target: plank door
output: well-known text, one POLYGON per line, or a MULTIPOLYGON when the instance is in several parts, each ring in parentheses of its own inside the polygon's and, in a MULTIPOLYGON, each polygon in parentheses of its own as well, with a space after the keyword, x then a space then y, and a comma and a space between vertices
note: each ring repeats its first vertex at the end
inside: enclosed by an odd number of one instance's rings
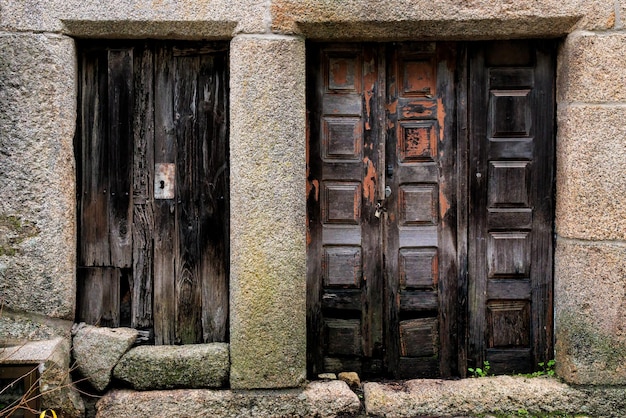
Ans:
POLYGON ((156 344, 173 344, 226 341, 228 337, 228 185, 227 50, 224 44, 145 42, 80 42, 79 47, 79 88, 76 145, 78 171, 79 259, 77 320, 107 326, 130 326, 148 331, 156 344))
POLYGON ((554 168, 554 50, 551 42, 520 42, 497 42, 472 46, 469 51, 469 192, 468 288, 469 308, 469 367, 489 361, 493 372, 500 373, 533 371, 539 363, 552 357, 552 271, 554 168))
POLYGON ((454 160, 450 138, 453 110, 446 116, 446 106, 453 102, 453 61, 433 43, 397 46, 378 44, 312 45, 309 49, 309 128, 307 205, 308 239, 307 287, 308 297, 308 355, 309 373, 356 371, 365 375, 390 375, 398 377, 448 375, 453 364, 448 361, 455 340, 448 331, 454 318, 441 308, 444 299, 455 296, 447 282, 454 281, 453 251, 441 253, 441 245, 453 245, 447 231, 454 223, 452 206, 454 186, 447 183, 454 160))
POLYGON ((381 103, 384 98, 380 85, 380 54, 376 46, 355 44, 314 48, 310 55, 310 82, 314 87, 309 89, 309 101, 316 104, 310 108, 310 141, 308 149, 308 261, 307 265, 308 293, 309 366, 312 373, 354 371, 376 374, 382 372, 383 342, 383 279, 381 225, 375 214, 379 197, 381 157, 381 103))

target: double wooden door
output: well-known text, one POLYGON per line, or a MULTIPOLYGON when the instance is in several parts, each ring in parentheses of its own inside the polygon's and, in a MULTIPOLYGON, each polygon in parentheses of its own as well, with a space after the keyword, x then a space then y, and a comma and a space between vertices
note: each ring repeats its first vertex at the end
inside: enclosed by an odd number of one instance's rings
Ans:
POLYGON ((143 330, 158 344, 174 344, 228 341, 229 189, 228 150, 228 44, 218 43, 84 41, 79 44, 79 82, 76 145, 78 180, 78 299, 77 320, 108 326, 130 326, 143 330))
POLYGON ((307 288, 309 374, 355 370, 365 375, 389 375, 397 378, 465 375, 466 368, 490 360, 494 372, 527 371, 551 355, 552 166, 553 150, 553 71, 551 47, 540 43, 524 42, 466 45, 430 43, 311 45, 308 58, 309 116, 307 203, 308 238, 307 288))

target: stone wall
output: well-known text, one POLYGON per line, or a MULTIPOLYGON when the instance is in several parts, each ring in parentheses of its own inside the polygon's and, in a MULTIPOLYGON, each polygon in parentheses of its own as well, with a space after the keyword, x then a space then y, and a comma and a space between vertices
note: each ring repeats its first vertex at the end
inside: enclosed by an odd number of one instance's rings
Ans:
POLYGON ((625 286, 626 186, 624 135, 626 43, 621 18, 626 12, 626 0, 476 0, 416 1, 234 0, 192 1, 0 0, 0 289, 0 299, 6 313, 0 317, 0 329, 12 338, 42 339, 57 334, 68 337, 75 306, 75 174, 72 142, 75 124, 76 69, 73 38, 231 39, 231 251, 231 386, 235 388, 298 387, 305 377, 305 228, 305 39, 326 40, 467 40, 532 37, 565 38, 558 58, 557 243, 555 258, 555 316, 558 372, 571 383, 626 384, 625 286), (49 320, 62 321, 50 327, 49 320))

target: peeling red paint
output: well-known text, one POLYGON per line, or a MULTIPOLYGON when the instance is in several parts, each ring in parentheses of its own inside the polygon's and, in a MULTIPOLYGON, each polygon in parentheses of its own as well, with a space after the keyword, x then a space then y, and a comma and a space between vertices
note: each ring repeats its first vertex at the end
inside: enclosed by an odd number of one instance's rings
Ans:
POLYGON ((363 180, 363 197, 367 200, 373 205, 375 201, 376 179, 376 170, 371 160, 367 156, 362 160, 366 165, 366 174, 363 180))
POLYGON ((366 130, 371 130, 371 126, 370 122, 371 118, 371 100, 374 94, 374 90, 376 86, 377 79, 376 64, 375 60, 372 58, 371 60, 365 61, 364 66, 365 71, 364 78, 364 85, 365 93, 364 91, 366 112, 365 119, 365 126, 366 130))
POLYGON ((392 102, 387 104, 386 107, 386 109, 389 113, 394 114, 398 111, 397 110, 398 100, 397 99, 392 102))
POLYGON ((450 208, 450 205, 443 191, 443 189, 445 185, 442 184, 440 188, 439 195, 440 218, 443 222, 444 219, 446 214, 450 208))
POLYGON ((441 97, 437 99, 437 118, 440 129, 439 130, 439 141, 443 143, 444 137, 444 132, 446 112, 443 104, 443 100, 441 97))
POLYGON ((365 93, 366 118, 365 127, 366 130, 371 130, 371 126, 369 121, 371 116, 371 99, 373 95, 372 91, 368 89, 365 93))

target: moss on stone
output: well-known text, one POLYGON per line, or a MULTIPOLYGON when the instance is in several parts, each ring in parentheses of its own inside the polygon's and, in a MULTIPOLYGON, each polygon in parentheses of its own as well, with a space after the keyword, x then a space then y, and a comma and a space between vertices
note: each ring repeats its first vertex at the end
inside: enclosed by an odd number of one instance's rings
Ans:
POLYGON ((626 344, 613 336, 604 334, 583 318, 578 317, 570 313, 563 313, 559 316, 557 347, 557 353, 564 353, 562 359, 564 364, 558 364, 562 361, 557 360, 557 373, 570 382, 580 384, 614 384, 621 383, 626 378, 623 374, 626 356, 626 344))
POLYGON ((13 215, 8 215, 0 214, 0 256, 14 256, 20 254, 20 244, 27 239, 38 235, 40 232, 39 228, 32 221, 23 221, 20 217, 13 215))

